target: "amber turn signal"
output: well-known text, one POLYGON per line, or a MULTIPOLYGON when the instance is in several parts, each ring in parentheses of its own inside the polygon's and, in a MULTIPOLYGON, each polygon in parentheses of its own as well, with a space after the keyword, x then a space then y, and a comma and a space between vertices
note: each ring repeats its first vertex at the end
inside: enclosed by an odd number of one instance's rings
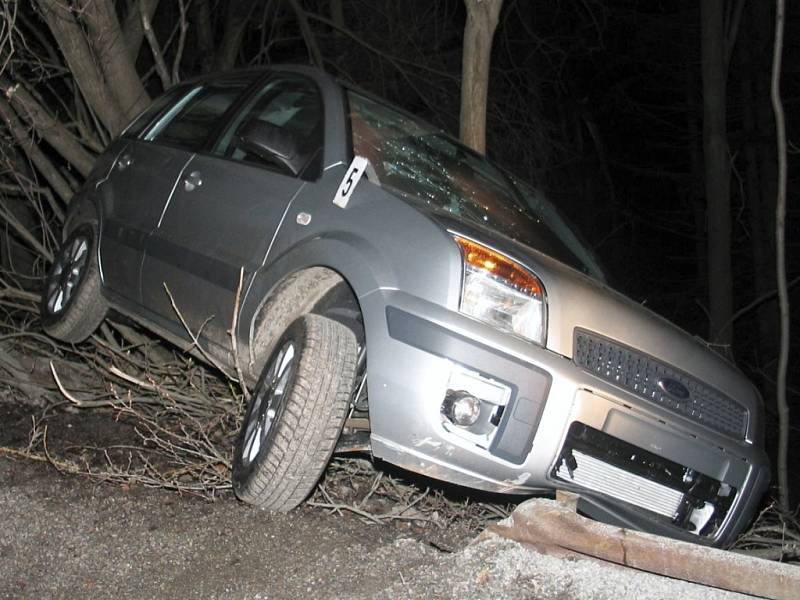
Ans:
POLYGON ((472 241, 458 236, 453 237, 461 249, 465 262, 473 267, 487 272, 511 285, 518 291, 540 300, 543 296, 541 283, 537 278, 515 262, 503 255, 491 249, 472 241))

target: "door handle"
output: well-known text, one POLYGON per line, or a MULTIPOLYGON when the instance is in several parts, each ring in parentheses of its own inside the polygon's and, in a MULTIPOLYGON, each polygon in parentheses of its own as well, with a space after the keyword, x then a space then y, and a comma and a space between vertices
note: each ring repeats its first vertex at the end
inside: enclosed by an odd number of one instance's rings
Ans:
POLYGON ((117 164, 117 170, 122 171, 129 167, 132 164, 133 160, 130 154, 124 154, 118 159, 117 164))
POLYGON ((191 192, 202 185, 202 177, 200 171, 194 171, 184 177, 184 187, 186 192, 191 192))

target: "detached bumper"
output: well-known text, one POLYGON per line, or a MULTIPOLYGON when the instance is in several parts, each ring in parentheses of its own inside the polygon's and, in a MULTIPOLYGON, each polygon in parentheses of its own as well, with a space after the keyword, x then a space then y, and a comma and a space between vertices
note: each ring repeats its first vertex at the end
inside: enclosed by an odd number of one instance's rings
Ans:
POLYGON ((769 481, 769 466, 764 450, 697 425, 587 373, 566 357, 498 332, 463 315, 397 291, 377 291, 360 299, 368 325, 370 413, 373 455, 410 470, 456 484, 500 493, 529 493, 557 488, 577 491, 582 497, 580 508, 600 520, 701 543, 725 545, 748 524, 769 481), (478 383, 507 390, 504 401, 492 400, 483 427, 474 432, 457 427, 442 414, 442 404, 453 383, 455 373, 468 372, 478 383), (597 432, 590 443, 576 441, 575 430, 597 432), (625 454, 642 455, 629 461, 625 454))

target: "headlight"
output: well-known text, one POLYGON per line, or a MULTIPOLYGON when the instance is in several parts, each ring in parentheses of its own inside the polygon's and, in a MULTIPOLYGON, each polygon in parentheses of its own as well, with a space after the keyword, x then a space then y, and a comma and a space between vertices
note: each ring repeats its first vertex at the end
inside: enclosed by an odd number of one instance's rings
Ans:
POLYGON ((516 262, 497 252, 473 241, 455 235, 455 240, 461 249, 464 260, 464 278, 460 306, 460 311, 498 329, 524 338, 544 346, 546 335, 546 307, 544 287, 538 278, 516 262))

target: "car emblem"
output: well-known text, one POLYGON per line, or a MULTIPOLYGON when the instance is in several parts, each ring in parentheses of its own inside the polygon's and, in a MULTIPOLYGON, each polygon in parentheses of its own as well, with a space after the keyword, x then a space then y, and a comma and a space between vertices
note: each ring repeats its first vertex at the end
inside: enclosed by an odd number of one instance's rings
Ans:
POLYGON ((658 380, 658 387, 670 396, 683 400, 688 399, 690 395, 689 389, 683 384, 675 379, 667 378, 662 378, 658 380))

